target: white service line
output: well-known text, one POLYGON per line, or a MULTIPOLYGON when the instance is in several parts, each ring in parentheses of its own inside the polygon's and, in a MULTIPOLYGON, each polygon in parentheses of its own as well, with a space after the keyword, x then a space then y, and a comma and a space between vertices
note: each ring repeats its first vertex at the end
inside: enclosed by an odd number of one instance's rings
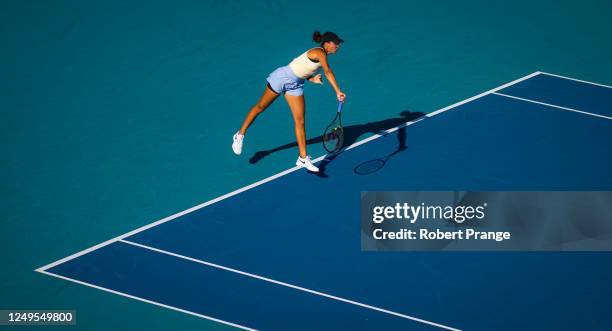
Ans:
POLYGON ((545 72, 539 72, 542 74, 550 76, 574 81, 588 84, 603 87, 608 88, 612 88, 612 86, 591 82, 589 81, 581 80, 569 77, 559 75, 545 72))
MULTIPOLYGON (((44 271, 63 263, 118 241, 138 233, 172 220, 179 217, 210 205, 228 198, 298 170, 299 168, 296 166, 231 192, 190 208, 141 227, 98 244, 43 266, 39 267, 36 271, 44 271)), ((537 71, 535 72, 480 94, 435 111, 424 115, 427 117, 432 117, 449 110, 502 89, 533 77, 542 73, 537 71)), ((345 149, 348 150, 366 143, 404 127, 415 123, 424 118, 420 118, 413 121, 402 124, 394 128, 387 130, 382 134, 376 134, 353 144, 345 149)), ((324 159, 328 155, 324 155, 312 160, 316 163, 324 159)))
POLYGON ((612 120, 612 117, 597 114, 583 111, 566 107, 558 106, 559 105, 550 104, 533 100, 500 93, 495 92, 493 94, 505 97, 523 101, 537 104, 556 108, 570 111, 588 115, 602 118, 612 120))
POLYGON ((380 312, 422 323, 432 326, 453 331, 460 331, 462 330, 437 323, 411 316, 403 314, 351 300, 321 292, 279 281, 273 279, 250 273, 213 263, 193 258, 157 248, 126 240, 121 240, 120 242, 156 252, 197 263, 249 277, 282 286, 335 300, 380 312))
POLYGON ((80 284, 86 286, 101 290, 125 297, 133 299, 165 308, 202 318, 234 327, 244 330, 253 331, 257 331, 256 329, 250 328, 245 326, 230 322, 222 320, 209 316, 197 313, 183 309, 139 297, 121 292, 96 285, 74 279, 53 273, 47 271, 41 270, 36 270, 36 271, 47 275, 80 284))

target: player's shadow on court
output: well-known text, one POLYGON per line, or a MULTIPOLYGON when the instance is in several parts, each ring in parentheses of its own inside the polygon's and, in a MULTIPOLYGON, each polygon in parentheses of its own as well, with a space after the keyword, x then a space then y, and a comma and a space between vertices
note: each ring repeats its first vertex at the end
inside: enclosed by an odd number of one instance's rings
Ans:
MULTIPOLYGON (((411 112, 406 110, 401 112, 399 117, 392 118, 374 122, 370 122, 363 124, 352 125, 344 127, 344 148, 337 153, 333 154, 328 154, 325 159, 320 162, 319 166, 320 172, 317 174, 321 177, 326 177, 325 172, 326 167, 340 154, 349 146, 356 142, 363 135, 368 133, 379 134, 384 134, 386 130, 399 126, 407 122, 415 121, 426 114, 419 112, 411 112)), ((287 149, 297 147, 297 142, 292 142, 274 148, 269 150, 258 151, 248 160, 252 165, 260 161, 260 160, 273 153, 287 149)), ((405 127, 399 128, 398 137, 400 140, 398 150, 391 154, 385 157, 386 160, 396 154, 406 149, 405 138, 405 127)), ((307 140, 307 145, 318 143, 322 143, 322 136, 318 136, 307 140)))

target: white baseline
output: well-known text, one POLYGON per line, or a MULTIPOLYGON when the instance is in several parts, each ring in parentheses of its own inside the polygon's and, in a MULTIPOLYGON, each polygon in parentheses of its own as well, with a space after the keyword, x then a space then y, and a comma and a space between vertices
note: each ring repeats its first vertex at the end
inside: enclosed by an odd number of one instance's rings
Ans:
MULTIPOLYGON (((187 214, 246 191, 291 173, 299 169, 297 166, 285 170, 276 174, 241 188, 185 210, 138 228, 58 260, 38 268, 34 271, 44 274, 123 296, 177 311, 230 325, 246 330, 255 330, 250 328, 214 318, 138 297, 113 290, 49 272, 47 270, 56 266, 84 255, 101 248, 119 241, 128 242, 123 239, 175 219, 187 214)), ((429 118, 488 95, 541 74, 543 72, 537 71, 477 95, 448 106, 427 114, 423 117, 412 121, 407 122, 398 126, 387 130, 380 134, 376 134, 350 145, 345 149, 348 150, 364 144, 422 120, 426 117, 429 118)), ((336 300, 359 305, 364 305, 357 302, 350 302, 350 300, 334 297, 336 300)), ((323 155, 315 159, 314 162, 319 162, 324 159, 327 155, 323 155)), ((390 314, 398 314, 391 311, 384 311, 390 314)), ((381 309, 371 306, 367 306, 375 310, 381 309)), ((294 289, 293 285, 285 284, 294 289)), ((321 293, 323 296, 332 297, 325 294, 321 293)), ((451 328, 446 327, 450 330, 459 330, 451 328)), ((301 290, 312 291, 307 289, 299 289, 301 290)))
MULTIPOLYGON (((233 196, 276 179, 300 169, 296 166, 246 186, 203 203, 138 228, 68 256, 61 259, 38 268, 34 271, 44 271, 63 263, 123 239, 167 222, 182 216, 233 196)), ((541 72, 537 71, 508 83, 451 105, 432 112, 425 115, 427 117, 432 117, 439 114, 495 92, 528 79, 541 74, 541 72)), ((420 118, 413 121, 410 121, 393 128, 387 130, 380 134, 376 134, 355 143, 346 148, 346 151, 356 147, 393 132, 399 129, 414 124, 424 118, 420 118)), ((315 159, 313 162, 318 162, 324 159, 328 155, 324 155, 315 159)))

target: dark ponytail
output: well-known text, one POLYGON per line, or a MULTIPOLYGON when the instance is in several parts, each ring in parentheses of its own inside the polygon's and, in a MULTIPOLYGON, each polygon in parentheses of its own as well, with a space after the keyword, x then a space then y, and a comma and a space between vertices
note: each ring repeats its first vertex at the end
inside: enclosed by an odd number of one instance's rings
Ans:
POLYGON ((315 31, 313 34, 312 38, 314 42, 319 43, 321 42, 322 38, 322 36, 320 32, 319 31, 315 31))

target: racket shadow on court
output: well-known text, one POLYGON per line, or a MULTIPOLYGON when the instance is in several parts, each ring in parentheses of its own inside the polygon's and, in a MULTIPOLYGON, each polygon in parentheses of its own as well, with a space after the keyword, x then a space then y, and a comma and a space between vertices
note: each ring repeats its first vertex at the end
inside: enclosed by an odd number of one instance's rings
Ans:
MULTIPOLYGON (((325 168, 340 154, 348 147, 357 142, 360 137, 367 133, 380 134, 385 134, 385 130, 402 125, 408 122, 414 121, 426 115, 420 112, 412 112, 407 110, 400 113, 400 117, 396 117, 379 121, 362 124, 349 125, 344 127, 344 142, 343 147, 339 152, 327 155, 325 159, 318 165, 320 170, 318 174, 321 177, 327 177, 325 174, 325 168)), ((276 152, 297 147, 297 142, 291 142, 274 148, 269 150, 258 151, 249 160, 250 164, 255 164, 267 156, 276 152)), ((307 140, 307 145, 322 143, 323 137, 321 135, 307 140)), ((400 152, 398 148, 394 155, 400 152)), ((405 150, 405 141, 403 145, 405 150)), ((404 130, 404 139, 405 140, 405 132, 404 130)))
POLYGON ((383 157, 370 160, 364 162, 357 165, 353 170, 355 174, 360 175, 368 175, 376 172, 382 169, 385 165, 392 157, 401 152, 407 149, 406 142, 406 126, 401 126, 397 131, 398 146, 396 150, 389 154, 383 157))
MULTIPOLYGON (((368 175, 381 170, 390 158, 399 153, 407 149, 406 142, 406 126, 401 126, 396 132, 397 134, 398 146, 396 150, 386 156, 366 161, 356 166, 353 170, 355 174, 362 175, 368 175)), ((329 154, 320 162, 319 167, 320 171, 316 175, 320 177, 328 177, 326 173, 326 169, 331 162, 345 149, 348 145, 341 150, 339 153, 329 154)), ((378 133, 384 136, 388 135, 385 131, 378 133)))

